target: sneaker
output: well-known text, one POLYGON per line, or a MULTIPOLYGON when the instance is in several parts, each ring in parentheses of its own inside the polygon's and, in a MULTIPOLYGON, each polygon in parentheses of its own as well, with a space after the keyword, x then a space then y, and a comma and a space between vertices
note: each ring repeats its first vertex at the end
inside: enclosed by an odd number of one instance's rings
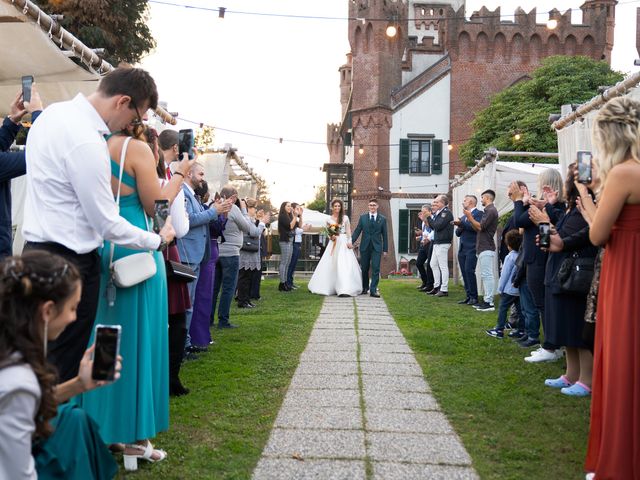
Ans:
POLYGON ((468 297, 463 300, 458 301, 457 303, 461 305, 466 304, 468 304, 470 300, 470 298, 468 297))
POLYGON ((557 349, 554 351, 550 351, 541 347, 536 350, 532 352, 530 356, 525 358, 525 362, 532 363, 551 362, 556 361, 562 358, 565 352, 561 349, 557 349))
POLYGON ((488 312, 495 311, 495 309, 494 304, 486 303, 483 306, 479 307, 476 308, 476 311, 484 312, 488 312))
POLYGON ((429 291, 425 292, 429 295, 435 295, 440 291, 440 287, 435 287, 429 291))
POLYGON ((526 336, 526 334, 524 331, 520 330, 512 330, 508 335, 509 337, 514 339, 519 340, 526 336))
POLYGON ((472 306, 476 306, 478 304, 478 300, 476 299, 470 299, 467 303, 467 305, 472 306))
POLYGON ((519 343, 517 344, 523 348, 529 348, 540 344, 540 343, 539 339, 534 339, 527 336, 517 342, 519 343))
POLYGON ((479 300, 475 305, 474 303, 473 308, 476 309, 482 308, 489 304, 483 301, 485 300, 479 300))
POLYGON ((438 297, 444 297, 448 296, 448 292, 444 291, 440 291, 433 296, 438 297))
POLYGON ((492 337, 501 339, 504 338, 504 331, 500 329, 492 328, 494 329, 487 330, 484 332, 488 335, 492 337))
POLYGON ((507 321, 504 328, 506 329, 504 330, 510 330, 514 329, 514 326, 508 321, 507 321))

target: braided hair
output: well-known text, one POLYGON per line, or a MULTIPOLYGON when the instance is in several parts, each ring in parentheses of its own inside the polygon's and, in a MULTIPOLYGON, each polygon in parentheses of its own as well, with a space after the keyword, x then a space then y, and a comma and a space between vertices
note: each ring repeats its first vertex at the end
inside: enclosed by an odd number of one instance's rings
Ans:
POLYGON ((41 307, 46 301, 53 301, 57 308, 61 308, 64 303, 76 290, 80 281, 80 276, 77 269, 61 257, 47 252, 34 250, 26 252, 22 257, 8 257, 0 263, 0 362, 6 362, 11 355, 17 352, 22 355, 23 361, 29 365, 36 376, 41 390, 41 400, 35 420, 36 424, 35 438, 44 438, 53 431, 48 421, 55 416, 57 405, 53 390, 57 380, 57 375, 53 366, 47 363, 43 345, 44 337, 41 307))

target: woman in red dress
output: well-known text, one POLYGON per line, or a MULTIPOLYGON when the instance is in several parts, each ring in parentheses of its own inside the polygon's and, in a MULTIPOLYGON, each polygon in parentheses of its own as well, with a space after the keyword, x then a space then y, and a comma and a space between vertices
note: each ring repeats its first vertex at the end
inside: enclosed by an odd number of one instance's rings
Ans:
POLYGON ((640 297, 640 103, 628 97, 621 97, 609 101, 599 112, 593 125, 593 145, 597 152, 602 186, 597 208, 585 197, 582 201, 587 212, 593 219, 590 230, 590 240, 595 245, 605 245, 605 252, 601 272, 596 324, 590 434, 585 468, 589 473, 588 478, 599 480, 628 480, 640 478, 640 307, 637 302, 640 297))

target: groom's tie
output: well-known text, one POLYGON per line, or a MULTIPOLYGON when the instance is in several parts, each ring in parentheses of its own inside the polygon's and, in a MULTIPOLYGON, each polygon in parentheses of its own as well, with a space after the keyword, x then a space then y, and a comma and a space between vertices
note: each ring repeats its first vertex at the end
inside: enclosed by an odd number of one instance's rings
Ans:
POLYGON ((374 222, 374 216, 372 215, 370 215, 370 221, 373 222, 374 222))

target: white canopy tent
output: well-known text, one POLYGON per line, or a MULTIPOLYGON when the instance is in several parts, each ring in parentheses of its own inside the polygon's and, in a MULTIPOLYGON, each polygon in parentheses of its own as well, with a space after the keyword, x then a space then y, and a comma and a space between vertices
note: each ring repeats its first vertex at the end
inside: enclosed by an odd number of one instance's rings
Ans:
MULTIPOLYGON (((529 191, 533 194, 538 194, 538 175, 549 167, 559 171, 561 165, 557 164, 523 163, 515 162, 493 161, 488 163, 463 183, 452 189, 453 203, 450 207, 455 218, 462 216, 462 203, 465 195, 475 195, 478 199, 478 208, 482 209, 480 202, 480 194, 489 188, 496 192, 495 206, 501 216, 513 209, 513 203, 507 196, 508 187, 512 181, 520 180, 527 184, 529 191)), ((457 260, 458 240, 454 234, 454 247, 453 276, 455 280, 461 279, 457 260)), ((497 289, 498 269, 497 260, 494 266, 495 285, 497 289)), ((480 295, 481 282, 478 269, 476 273, 478 287, 480 295)))

